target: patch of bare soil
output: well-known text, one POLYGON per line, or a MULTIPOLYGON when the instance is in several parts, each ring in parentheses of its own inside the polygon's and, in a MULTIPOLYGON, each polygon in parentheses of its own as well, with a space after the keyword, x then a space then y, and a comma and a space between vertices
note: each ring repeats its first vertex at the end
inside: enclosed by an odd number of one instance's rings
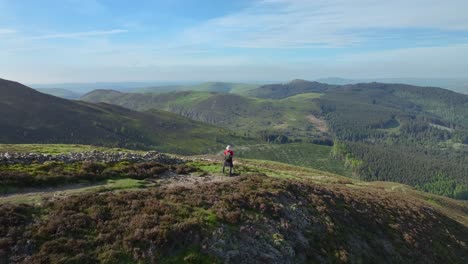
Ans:
POLYGON ((178 186, 189 188, 198 186, 209 183, 216 182, 228 182, 233 181, 239 177, 231 177, 220 175, 211 175, 213 174, 201 175, 194 174, 186 175, 182 175, 172 172, 166 172, 153 181, 161 185, 161 187, 165 187, 169 188, 176 187, 180 187, 178 186))
POLYGON ((313 115, 308 115, 307 118, 309 122, 313 124, 318 131, 323 132, 328 132, 329 129, 328 128, 326 121, 323 120, 313 115))

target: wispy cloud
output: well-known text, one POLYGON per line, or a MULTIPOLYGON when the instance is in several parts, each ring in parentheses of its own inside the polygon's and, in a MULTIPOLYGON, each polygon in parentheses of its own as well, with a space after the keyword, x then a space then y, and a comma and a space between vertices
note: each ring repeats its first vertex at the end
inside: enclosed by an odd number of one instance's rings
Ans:
POLYGON ((7 34, 16 33, 17 31, 12 29, 4 28, 0 28, 0 34, 7 34))
POLYGON ((128 30, 122 29, 111 29, 113 30, 96 31, 98 30, 92 31, 80 32, 64 33, 48 34, 29 37, 28 39, 33 40, 55 39, 71 39, 89 37, 105 36, 110 35, 119 34, 128 32, 128 30))
POLYGON ((263 0, 242 11, 208 21, 202 24, 187 30, 184 36, 194 43, 213 43, 226 46, 258 48, 294 48, 308 46, 348 46, 366 41, 370 36, 363 36, 361 31, 372 29, 388 29, 429 28, 443 30, 461 30, 468 31, 468 20, 466 16, 466 10, 468 10, 468 1, 462 0, 443 1, 435 0, 402 0, 388 1, 362 0, 316 0, 312 1, 298 0, 263 0))

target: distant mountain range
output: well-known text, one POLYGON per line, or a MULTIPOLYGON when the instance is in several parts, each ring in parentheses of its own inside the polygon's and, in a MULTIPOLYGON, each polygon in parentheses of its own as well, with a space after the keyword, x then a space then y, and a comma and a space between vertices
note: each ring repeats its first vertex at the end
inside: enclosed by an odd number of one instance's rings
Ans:
MULTIPOLYGON (((178 91, 207 91, 247 95, 248 91, 268 83, 276 83, 264 81, 264 82, 247 83, 225 82, 186 82, 182 83, 178 82, 113 82, 91 83, 74 83, 52 84, 30 84, 31 87, 41 92, 68 99, 76 99, 80 96, 97 89, 103 89, 120 91, 130 93, 162 93, 178 91)), ((468 94, 468 78, 464 79, 460 78, 385 78, 363 79, 351 79, 335 77, 316 79, 317 82, 326 84, 339 85, 363 83, 375 82, 397 84, 405 84, 432 87, 440 87, 462 93, 468 94)))
POLYGON ((105 83, 61 84, 39 85, 33 85, 33 88, 41 92, 68 99, 76 99, 85 94, 94 90, 111 90, 132 93, 163 93, 179 91, 207 91, 227 93, 243 93, 251 89, 258 88, 259 84, 234 83, 228 82, 216 82, 190 83, 176 84, 170 83, 166 84, 162 83, 144 83, 140 82, 130 83, 123 82, 121 83, 105 83), (60 87, 58 88, 49 88, 51 87, 60 87))
POLYGON ((42 93, 43 93, 67 99, 77 99, 83 94, 74 92, 73 91, 61 88, 38 88, 36 90, 42 93))
MULTIPOLYGON (((95 83, 68 83, 46 84, 30 84, 29 86, 35 89, 39 89, 48 88, 46 89, 55 88, 59 88, 68 90, 72 91, 76 93, 83 94, 91 91, 97 89, 110 89, 122 91, 126 91, 132 89, 144 87, 160 86, 175 85, 180 85, 180 83, 174 82, 97 82, 95 83)), ((184 83, 188 85, 194 83, 184 83)))

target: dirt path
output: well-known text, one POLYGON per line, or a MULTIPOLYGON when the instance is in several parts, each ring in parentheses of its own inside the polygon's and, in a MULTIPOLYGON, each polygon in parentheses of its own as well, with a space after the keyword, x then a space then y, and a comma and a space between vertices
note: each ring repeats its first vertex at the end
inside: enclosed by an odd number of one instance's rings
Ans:
POLYGON ((85 184, 72 184, 55 187, 37 188, 30 188, 19 191, 21 192, 5 194, 0 195, 0 203, 6 202, 23 203, 39 203, 42 198, 56 198, 68 196, 72 194, 89 191, 96 191, 101 187, 105 188, 108 184, 104 182, 99 183, 85 184))
POLYGON ((72 191, 74 190, 90 188, 103 185, 106 183, 80 184, 72 184, 55 187, 35 188, 27 188, 15 193, 0 194, 0 200, 3 198, 7 198, 16 196, 29 195, 40 195, 59 192, 68 191, 72 191))
POLYGON ((73 184, 64 186, 43 188, 32 188, 23 190, 20 192, 0 195, 0 203, 4 203, 8 202, 15 203, 40 203, 43 198, 52 199, 56 199, 63 198, 70 195, 83 192, 95 192, 108 189, 108 191, 129 190, 139 190, 153 187, 156 188, 171 188, 181 186, 188 188, 196 187, 205 184, 215 182, 224 182, 236 180, 239 177, 229 177, 221 175, 214 175, 210 174, 204 175, 191 174, 187 175, 182 175, 172 172, 167 172, 154 178, 150 178, 146 179, 144 185, 140 188, 123 188, 113 189, 112 184, 105 182, 90 184, 73 184))

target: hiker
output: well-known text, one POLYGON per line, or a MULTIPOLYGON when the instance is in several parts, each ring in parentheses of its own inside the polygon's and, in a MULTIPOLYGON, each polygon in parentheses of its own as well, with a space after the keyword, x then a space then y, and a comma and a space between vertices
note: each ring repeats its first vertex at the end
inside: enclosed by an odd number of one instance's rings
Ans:
POLYGON ((223 153, 224 155, 223 173, 224 175, 225 171, 225 167, 228 166, 229 166, 229 176, 232 176, 233 170, 233 159, 234 153, 231 149, 231 147, 232 146, 228 145, 223 153))

